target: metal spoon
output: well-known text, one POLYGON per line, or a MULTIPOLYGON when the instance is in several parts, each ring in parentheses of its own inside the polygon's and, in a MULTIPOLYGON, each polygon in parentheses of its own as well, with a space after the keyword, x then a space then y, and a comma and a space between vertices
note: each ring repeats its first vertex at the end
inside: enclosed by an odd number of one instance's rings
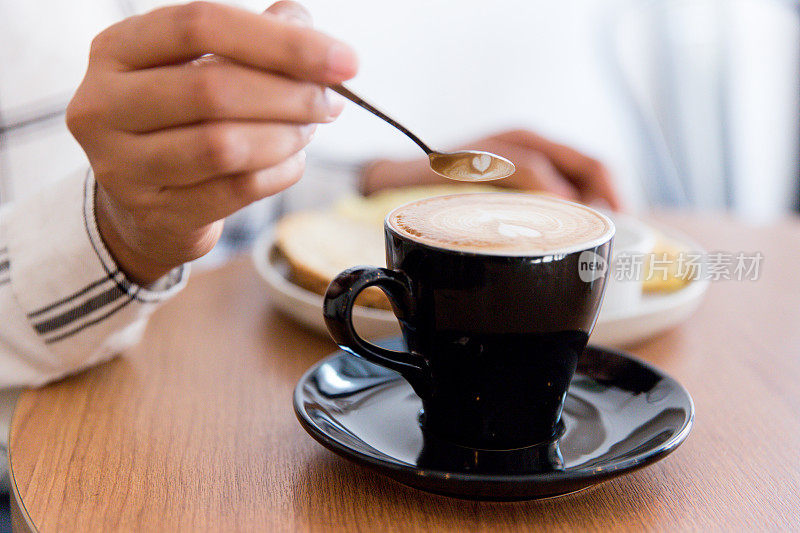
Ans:
POLYGON ((474 150, 467 150, 452 152, 441 152, 433 150, 408 129, 342 85, 330 85, 331 89, 392 125, 407 136, 426 152, 429 158, 431 169, 438 174, 447 178, 460 181, 486 181, 499 179, 507 177, 514 173, 515 167, 513 163, 505 158, 489 152, 474 150))

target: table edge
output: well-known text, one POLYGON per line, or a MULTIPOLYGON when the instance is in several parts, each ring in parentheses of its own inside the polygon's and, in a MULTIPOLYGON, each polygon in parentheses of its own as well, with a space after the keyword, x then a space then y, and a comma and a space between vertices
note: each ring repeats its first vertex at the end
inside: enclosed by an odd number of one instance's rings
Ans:
POLYGON ((9 499, 12 527, 12 531, 16 533, 17 531, 28 532, 38 532, 39 530, 33 521, 20 494, 14 470, 14 464, 12 461, 12 453, 13 443, 12 439, 20 401, 31 390, 24 390, 15 401, 9 426, 7 453, 7 458, 10 492, 9 499))

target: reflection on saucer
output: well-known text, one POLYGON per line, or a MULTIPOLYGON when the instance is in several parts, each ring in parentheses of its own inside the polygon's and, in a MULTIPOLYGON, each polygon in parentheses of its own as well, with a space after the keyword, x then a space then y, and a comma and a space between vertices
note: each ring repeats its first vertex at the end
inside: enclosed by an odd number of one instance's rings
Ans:
MULTIPOLYGON (((345 458, 373 469, 398 481, 427 491, 463 498, 497 500, 521 500, 556 496, 580 490, 657 461, 675 449, 689 435, 695 408, 688 393, 678 382, 651 366, 624 354, 590 346, 579 360, 578 369, 568 392, 562 416, 564 433, 551 442, 514 450, 479 450, 453 445, 424 432, 419 423, 421 402, 406 381, 395 373, 344 352, 337 352, 311 368, 301 379, 295 391, 295 410, 302 426, 320 443, 345 458)), ((393 349, 400 348, 401 341, 396 338, 380 344, 393 349)))
MULTIPOLYGON (((422 469, 428 468, 468 474, 503 474, 509 472, 516 472, 520 474, 537 474, 564 470, 564 462, 559 447, 560 435, 552 440, 526 447, 508 450, 490 450, 469 448, 450 443, 423 429, 423 446, 417 461, 418 467, 422 469)), ((563 433, 563 423, 560 432, 563 433)))

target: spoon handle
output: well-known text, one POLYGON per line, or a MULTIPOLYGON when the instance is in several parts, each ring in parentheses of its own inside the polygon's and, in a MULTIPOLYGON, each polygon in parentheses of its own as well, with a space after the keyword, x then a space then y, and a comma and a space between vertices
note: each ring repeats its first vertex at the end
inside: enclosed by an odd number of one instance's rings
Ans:
POLYGON ((378 109, 343 85, 339 84, 334 84, 329 86, 333 90, 339 94, 382 119, 399 130, 407 136, 413 141, 429 155, 434 151, 413 133, 404 126, 378 109))

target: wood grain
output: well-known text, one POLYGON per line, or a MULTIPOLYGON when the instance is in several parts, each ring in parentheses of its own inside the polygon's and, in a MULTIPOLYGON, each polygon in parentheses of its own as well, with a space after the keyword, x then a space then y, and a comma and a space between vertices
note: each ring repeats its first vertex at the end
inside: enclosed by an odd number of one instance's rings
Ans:
POLYGON ((659 218, 687 232, 711 250, 761 251, 765 257, 759 282, 713 282, 704 303, 689 323, 631 350, 679 378, 693 394, 697 409, 695 427, 687 442, 662 462, 582 493, 548 501, 503 504, 460 501, 416 491, 343 461, 314 442, 297 424, 291 407, 291 389, 304 370, 335 347, 327 338, 305 331, 271 310, 254 271, 245 258, 220 270, 195 276, 186 290, 154 315, 143 342, 124 356, 75 377, 22 394, 11 427, 10 458, 19 509, 39 531, 352 530, 424 531, 433 530, 569 530, 579 529, 654 530, 767 530, 797 528, 800 496, 800 220, 751 228, 724 216, 663 216, 659 218))

